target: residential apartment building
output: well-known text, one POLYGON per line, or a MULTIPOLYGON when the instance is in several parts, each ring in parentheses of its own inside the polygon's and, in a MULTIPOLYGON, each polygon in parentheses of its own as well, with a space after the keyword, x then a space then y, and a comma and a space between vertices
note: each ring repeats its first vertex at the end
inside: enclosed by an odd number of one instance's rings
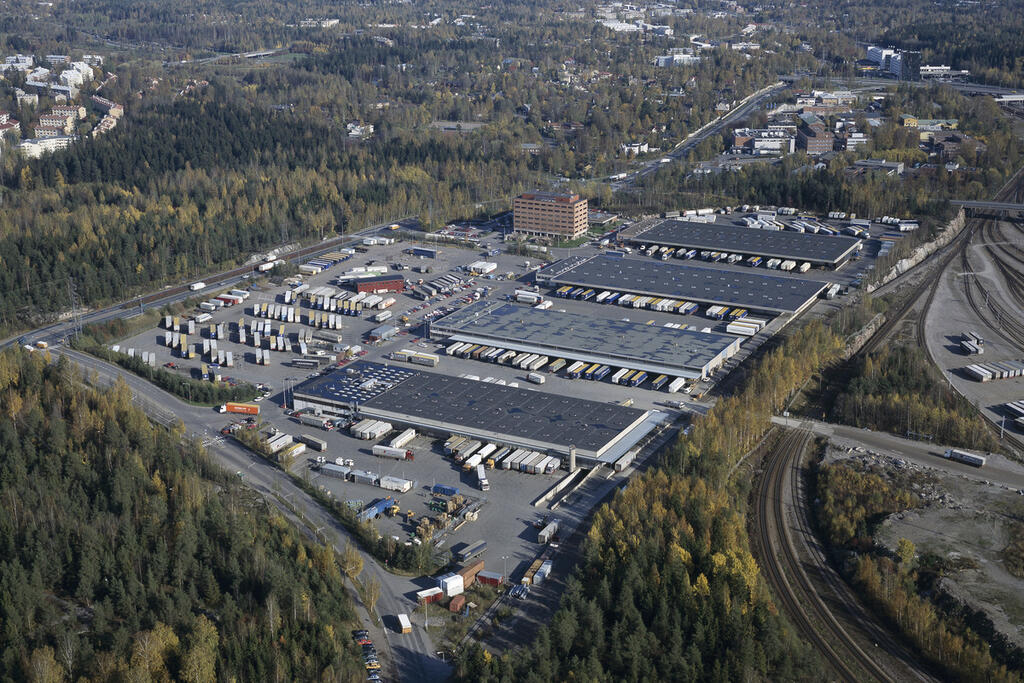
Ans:
POLYGON ((68 115, 52 113, 50 114, 44 114, 39 117, 39 126, 55 128, 61 130, 61 134, 72 134, 75 117, 68 115))
POLYGON ((17 149, 28 158, 39 158, 43 154, 65 149, 70 146, 78 138, 75 136, 58 136, 60 137, 41 138, 24 140, 17 145, 17 149))
POLYGON ((3 135, 9 132, 13 132, 20 135, 21 130, 19 121, 11 118, 9 112, 5 111, 0 111, 0 143, 3 143, 3 135))
POLYGON ((523 193, 514 200, 513 224, 514 232, 522 235, 552 237, 560 239, 574 239, 585 234, 588 228, 588 201, 577 194, 564 194, 544 192, 523 193))
POLYGON ((90 100, 97 108, 115 118, 120 118, 124 113, 123 106, 110 100, 97 95, 93 95, 90 100))

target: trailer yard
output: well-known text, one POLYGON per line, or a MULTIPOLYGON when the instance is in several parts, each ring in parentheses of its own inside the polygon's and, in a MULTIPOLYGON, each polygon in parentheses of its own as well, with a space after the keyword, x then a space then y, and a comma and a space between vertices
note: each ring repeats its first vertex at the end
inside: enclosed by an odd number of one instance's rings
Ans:
MULTIPOLYGON (((669 436, 675 418, 705 411, 704 393, 762 343, 815 303, 832 283, 850 284, 858 265, 783 276, 725 261, 686 265, 686 259, 614 258, 595 245, 534 252, 557 260, 539 272, 537 257, 505 254, 499 235, 482 235, 478 249, 403 241, 366 244, 309 261, 299 277, 222 292, 204 287, 197 310, 118 343, 118 348, 187 376, 271 386, 259 412, 260 428, 294 435, 306 450, 295 454, 289 468, 338 500, 349 502, 384 535, 404 543, 434 542, 440 556, 484 538, 486 568, 518 583, 544 549, 534 525, 539 512, 557 505, 560 535, 583 523, 592 504, 630 473, 636 453, 669 436), (571 451, 581 467, 605 466, 592 477, 575 479, 555 500, 540 500, 566 473, 571 451)), ((821 305, 843 305, 842 295, 821 305)), ((565 568, 556 552, 555 574, 565 568)), ((416 593, 410 581, 409 612, 416 593)), ((875 251, 873 242, 857 258, 875 251)))

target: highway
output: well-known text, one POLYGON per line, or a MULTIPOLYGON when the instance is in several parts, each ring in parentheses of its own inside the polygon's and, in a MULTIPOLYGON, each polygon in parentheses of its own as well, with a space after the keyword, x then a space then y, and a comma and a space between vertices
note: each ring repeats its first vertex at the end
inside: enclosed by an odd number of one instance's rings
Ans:
POLYGON ((655 160, 649 162, 642 167, 628 174, 626 178, 611 183, 612 189, 616 191, 631 187, 640 179, 654 173, 660 168, 669 164, 661 162, 663 158, 669 158, 674 162, 685 158, 692 149, 710 136, 717 134, 726 126, 748 115, 760 106, 763 102, 789 86, 785 84, 776 84, 758 91, 742 101, 739 105, 720 118, 711 122, 689 136, 675 146, 672 150, 655 160))
MULTIPOLYGON (((81 367, 86 377, 94 377, 101 386, 112 384, 118 378, 123 379, 132 391, 139 407, 156 422, 169 426, 179 419, 185 425, 186 434, 203 440, 212 459, 228 471, 239 472, 246 483, 279 507, 283 499, 302 515, 306 523, 318 531, 318 535, 329 540, 337 552, 341 552, 349 541, 358 549, 358 543, 334 517, 300 488, 279 468, 256 456, 233 440, 223 438, 218 434, 226 419, 212 408, 190 405, 130 373, 94 357, 58 346, 51 353, 63 355, 81 367)), ((436 650, 428 632, 415 624, 412 634, 400 635, 389 629, 396 614, 411 612, 415 604, 411 594, 420 588, 410 578, 398 576, 385 571, 372 556, 360 550, 365 565, 359 578, 363 583, 375 577, 382 587, 376 610, 384 619, 384 628, 377 627, 364 617, 364 627, 370 630, 372 638, 393 669, 387 672, 387 680, 438 681, 447 679, 450 674, 449 666, 434 655, 436 650)), ((353 599, 359 604, 358 596, 353 592, 353 599)))
MULTIPOLYGON (((912 81, 903 81, 887 78, 857 77, 833 77, 827 79, 830 84, 842 84, 848 87, 869 87, 873 88, 886 87, 896 87, 904 85, 910 85, 916 87, 928 87, 933 85, 944 84, 965 94, 972 95, 991 95, 991 96, 1020 94, 1019 90, 970 82, 930 80, 912 81)), ((790 83, 794 83, 807 78, 812 82, 816 80, 826 80, 813 75, 789 74, 779 78, 790 83)))

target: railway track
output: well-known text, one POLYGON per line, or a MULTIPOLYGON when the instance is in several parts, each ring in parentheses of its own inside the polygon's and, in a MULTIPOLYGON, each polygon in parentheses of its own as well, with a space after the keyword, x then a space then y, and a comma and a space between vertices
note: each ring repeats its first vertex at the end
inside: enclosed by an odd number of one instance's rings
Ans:
POLYGON ((784 505, 789 485, 791 494, 797 493, 799 463, 811 437, 807 430, 787 430, 778 445, 765 457, 763 476, 755 493, 757 526, 761 547, 761 565, 774 594, 802 637, 818 651, 839 677, 849 682, 864 681, 865 674, 880 682, 895 680, 869 654, 864 651, 825 605, 807 574, 794 547, 784 505))
MULTIPOLYGON (((888 315, 886 321, 853 357, 860 357, 874 352, 886 341, 891 333, 920 303, 923 295, 925 301, 916 325, 917 338, 924 344, 925 334, 924 327, 926 314, 933 301, 942 276, 953 262, 958 258, 964 273, 972 273, 968 259, 968 248, 977 233, 985 235, 997 221, 990 219, 970 219, 966 227, 940 253, 939 260, 916 294, 911 296, 896 312, 888 315)), ((1017 201, 1024 192, 1024 167, 1021 167, 993 197, 993 201, 1017 201)), ((1009 315, 989 296, 986 303, 998 319, 1008 321, 1008 325, 1019 329, 1012 330, 1011 334, 1016 336, 1015 342, 1024 348, 1024 326, 1017 322, 1015 315, 1009 315)), ((1020 301, 1024 302, 1024 272, 1003 264, 1020 288, 1020 301)), ((968 291, 966 295, 971 306, 978 312, 976 301, 972 302, 972 292, 968 291)), ((973 276, 963 276, 965 289, 969 289, 973 276)), ((1024 251, 1013 245, 1020 254, 1020 263, 1024 266, 1024 251)), ((987 323, 990 316, 979 313, 987 323)), ((1016 252, 1009 251, 1010 257, 1016 257, 1016 252)))

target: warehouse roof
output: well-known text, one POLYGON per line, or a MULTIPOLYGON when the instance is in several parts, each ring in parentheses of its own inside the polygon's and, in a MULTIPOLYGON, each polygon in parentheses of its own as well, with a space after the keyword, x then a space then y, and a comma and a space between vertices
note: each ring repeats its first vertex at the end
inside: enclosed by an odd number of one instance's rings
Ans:
POLYGON ((294 392, 298 395, 324 399, 339 403, 360 404, 377 396, 412 376, 417 371, 401 367, 381 365, 372 376, 365 376, 357 371, 339 370, 309 379, 295 386, 294 392))
POLYGON ((656 426, 651 419, 660 413, 519 388, 360 361, 346 368, 305 382, 295 388, 296 397, 358 403, 359 415, 384 418, 443 431, 468 434, 503 443, 519 443, 542 449, 553 448, 564 453, 573 444, 581 457, 598 458, 622 441, 635 441, 635 429, 643 429, 645 434, 656 426))
POLYGON ((634 242, 668 246, 710 250, 812 262, 818 264, 836 265, 849 256, 861 241, 854 237, 785 231, 763 230, 734 225, 713 223, 700 223, 669 219, 658 222, 648 229, 632 236, 634 242))
POLYGON ((375 283, 399 281, 404 281, 404 277, 399 274, 384 274, 380 275, 362 278, 361 278, 356 281, 357 285, 371 284, 375 283))
POLYGON ((733 306, 774 313, 794 313, 803 309, 827 286, 826 282, 767 274, 763 271, 712 268, 647 259, 627 258, 599 255, 587 258, 576 257, 556 262, 537 274, 538 281, 556 285, 588 286, 597 289, 673 298, 702 303, 733 306))
POLYGON ((454 339, 487 343, 508 348, 613 364, 674 374, 683 374, 682 369, 700 373, 717 359, 726 358, 738 350, 739 339, 731 335, 677 329, 621 320, 614 320, 574 313, 545 310, 514 304, 481 301, 470 305, 432 324, 431 333, 451 334, 454 339))

